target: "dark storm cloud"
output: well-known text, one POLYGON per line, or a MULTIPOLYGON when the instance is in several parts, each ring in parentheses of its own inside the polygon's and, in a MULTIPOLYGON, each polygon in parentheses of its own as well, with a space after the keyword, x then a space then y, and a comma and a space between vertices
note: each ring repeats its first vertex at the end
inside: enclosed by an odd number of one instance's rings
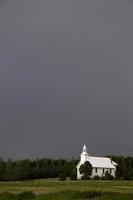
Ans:
POLYGON ((7 1, 0 1, 0 155, 4 157, 20 158, 25 157, 65 156, 66 157, 78 156, 80 152, 82 145, 85 142, 91 154, 103 155, 108 154, 117 154, 132 155, 133 151, 132 144, 133 137, 132 133, 133 127, 132 123, 133 117, 133 94, 132 90, 133 86, 132 76, 133 72, 133 38, 132 40, 133 30, 132 22, 133 16, 133 2, 121 0, 115 1, 111 0, 97 0, 83 1, 77 0, 69 1, 60 0, 55 1, 35 0, 13 0, 7 1))

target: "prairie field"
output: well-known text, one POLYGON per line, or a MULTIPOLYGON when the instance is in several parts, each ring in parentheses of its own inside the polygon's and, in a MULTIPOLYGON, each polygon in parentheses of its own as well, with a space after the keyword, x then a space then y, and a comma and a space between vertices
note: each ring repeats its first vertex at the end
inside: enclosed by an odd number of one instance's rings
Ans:
POLYGON ((131 181, 68 181, 59 181, 56 179, 49 179, 47 180, 34 180, 30 181, 12 182, 0 182, 0 200, 12 200, 16 199, 27 200, 33 200, 31 199, 38 200, 68 200, 74 199, 83 200, 91 199, 100 200, 133 200, 133 182, 131 181))

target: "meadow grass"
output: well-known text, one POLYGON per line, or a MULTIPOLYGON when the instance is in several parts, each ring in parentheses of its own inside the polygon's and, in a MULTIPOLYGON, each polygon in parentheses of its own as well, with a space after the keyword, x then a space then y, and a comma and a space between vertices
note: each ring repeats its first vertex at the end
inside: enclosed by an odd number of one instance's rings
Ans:
POLYGON ((50 180, 33 180, 29 181, 13 182, 0 182, 0 200, 33 200, 31 199, 38 200, 69 200, 73 199, 82 200, 92 199, 99 200, 133 200, 133 182, 131 181, 69 181, 69 180, 64 182, 54 179, 50 180))
POLYGON ((68 192, 65 192, 51 193, 39 195, 35 195, 35 194, 31 192, 27 192, 18 194, 4 193, 0 194, 0 200, 133 200, 133 194, 111 193, 104 193, 90 192, 81 192, 72 191, 68 192))
POLYGON ((0 182, 0 193, 7 192, 17 193, 31 191, 35 193, 36 194, 53 193, 57 192, 76 191, 84 192, 89 191, 111 192, 128 193, 133 193, 133 182, 131 181, 67 181, 49 180, 33 180, 31 181, 11 182, 0 182))

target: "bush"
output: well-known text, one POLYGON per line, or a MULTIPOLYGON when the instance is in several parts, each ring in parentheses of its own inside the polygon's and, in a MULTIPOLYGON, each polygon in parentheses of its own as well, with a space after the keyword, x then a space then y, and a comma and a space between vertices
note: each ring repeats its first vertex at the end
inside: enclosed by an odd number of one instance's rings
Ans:
POLYGON ((91 199, 93 198, 102 196, 102 193, 100 192, 94 191, 90 191, 88 194, 88 198, 91 199))
POLYGON ((105 174, 105 176, 101 177, 101 180, 113 180, 115 178, 107 171, 105 174))
POLYGON ((81 179, 84 180, 91 180, 90 176, 88 175, 83 175, 81 179))
POLYGON ((35 194, 31 192, 23 192, 25 193, 20 193, 17 197, 18 200, 31 200, 35 198, 35 194))
POLYGON ((59 176, 59 180, 61 181, 65 181, 67 177, 66 177, 65 173, 60 173, 59 176))
POLYGON ((9 192, 5 192, 0 194, 0 199, 5 200, 12 200, 16 199, 16 195, 15 194, 7 193, 9 192))
POLYGON ((97 175, 93 177, 93 180, 100 180, 101 179, 100 176, 97 175))
POLYGON ((75 167, 74 169, 72 169, 70 177, 71 180, 77 180, 77 172, 75 167))

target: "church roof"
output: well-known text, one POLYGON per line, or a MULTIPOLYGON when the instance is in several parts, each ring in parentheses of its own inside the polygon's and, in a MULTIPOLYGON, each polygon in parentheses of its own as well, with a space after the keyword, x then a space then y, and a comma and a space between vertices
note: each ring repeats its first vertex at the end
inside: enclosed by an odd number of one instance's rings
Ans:
MULTIPOLYGON (((91 164, 93 168, 100 168, 115 169, 117 165, 117 164, 109 158, 103 157, 96 157, 88 156, 87 160, 85 161, 89 161, 91 164)), ((78 165, 81 165, 81 163, 80 161, 78 165)))
POLYGON ((114 162, 110 160, 112 159, 109 158, 103 157, 92 157, 90 156, 88 161, 91 163, 92 167, 99 168, 115 168, 115 166, 118 165, 114 162))

